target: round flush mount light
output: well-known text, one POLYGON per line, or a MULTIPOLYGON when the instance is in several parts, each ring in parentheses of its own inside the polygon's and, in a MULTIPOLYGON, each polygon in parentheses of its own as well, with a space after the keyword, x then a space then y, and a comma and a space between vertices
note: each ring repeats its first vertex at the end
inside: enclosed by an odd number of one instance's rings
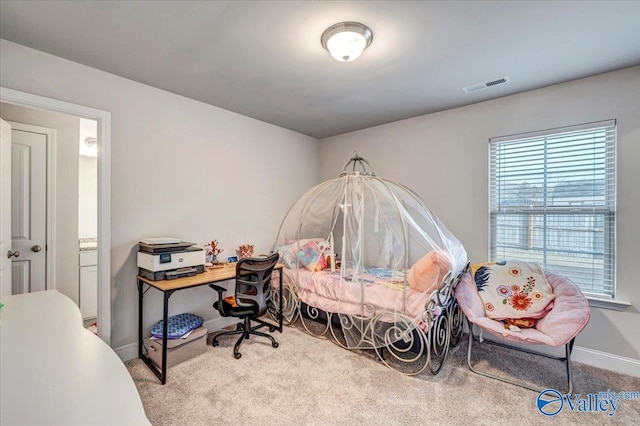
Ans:
POLYGON ((350 62, 358 58, 367 47, 371 44, 373 37, 371 29, 360 23, 351 21, 338 23, 330 27, 322 33, 321 42, 322 46, 327 49, 333 58, 341 62, 350 62))

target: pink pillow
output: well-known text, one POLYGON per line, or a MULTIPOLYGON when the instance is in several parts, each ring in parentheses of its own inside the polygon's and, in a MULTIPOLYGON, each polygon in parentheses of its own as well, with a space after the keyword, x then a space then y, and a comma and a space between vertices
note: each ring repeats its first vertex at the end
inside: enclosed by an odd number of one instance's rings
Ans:
POLYGON ((409 269, 407 278, 410 288, 422 292, 432 292, 437 289, 445 275, 451 269, 451 264, 449 256, 446 252, 438 250, 432 250, 420 259, 409 269))

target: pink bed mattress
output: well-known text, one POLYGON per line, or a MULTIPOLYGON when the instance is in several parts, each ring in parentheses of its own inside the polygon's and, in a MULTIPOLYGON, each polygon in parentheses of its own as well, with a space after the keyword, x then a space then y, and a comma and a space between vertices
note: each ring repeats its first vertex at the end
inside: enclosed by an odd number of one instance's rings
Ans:
MULTIPOLYGON (((312 273, 305 269, 290 269, 284 268, 284 273, 286 278, 297 284, 297 294, 302 302, 327 312, 371 317, 386 311, 392 313, 401 313, 411 318, 424 330, 428 328, 427 324, 423 322, 422 317, 430 293, 415 291, 392 279, 383 279, 365 273, 362 277, 362 283, 349 281, 341 277, 339 272, 333 273, 327 270, 312 273)), ((394 321, 390 314, 388 321, 394 321)))

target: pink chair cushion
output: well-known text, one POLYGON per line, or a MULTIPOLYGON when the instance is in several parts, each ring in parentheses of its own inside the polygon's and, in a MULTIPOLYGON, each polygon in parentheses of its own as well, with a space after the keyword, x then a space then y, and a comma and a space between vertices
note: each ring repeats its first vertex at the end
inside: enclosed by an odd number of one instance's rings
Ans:
POLYGON ((486 317, 483 303, 478 294, 476 285, 470 273, 465 274, 456 289, 455 294, 458 303, 469 320, 481 328, 508 340, 519 342, 541 343, 551 346, 563 346, 578 334, 586 325, 590 316, 590 308, 587 300, 575 284, 565 277, 545 270, 545 275, 551 286, 555 295, 554 306, 545 316, 538 321, 535 328, 523 329, 518 333, 504 328, 503 322, 494 320, 486 317))

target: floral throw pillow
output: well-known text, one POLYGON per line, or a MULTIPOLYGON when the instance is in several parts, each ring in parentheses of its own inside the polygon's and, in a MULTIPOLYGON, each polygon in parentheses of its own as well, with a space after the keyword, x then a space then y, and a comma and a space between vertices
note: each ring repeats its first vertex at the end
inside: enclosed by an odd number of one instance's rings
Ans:
POLYGON ((486 316, 496 320, 526 318, 542 318, 551 308, 555 297, 540 265, 536 263, 511 260, 471 265, 471 272, 484 305, 486 316))

